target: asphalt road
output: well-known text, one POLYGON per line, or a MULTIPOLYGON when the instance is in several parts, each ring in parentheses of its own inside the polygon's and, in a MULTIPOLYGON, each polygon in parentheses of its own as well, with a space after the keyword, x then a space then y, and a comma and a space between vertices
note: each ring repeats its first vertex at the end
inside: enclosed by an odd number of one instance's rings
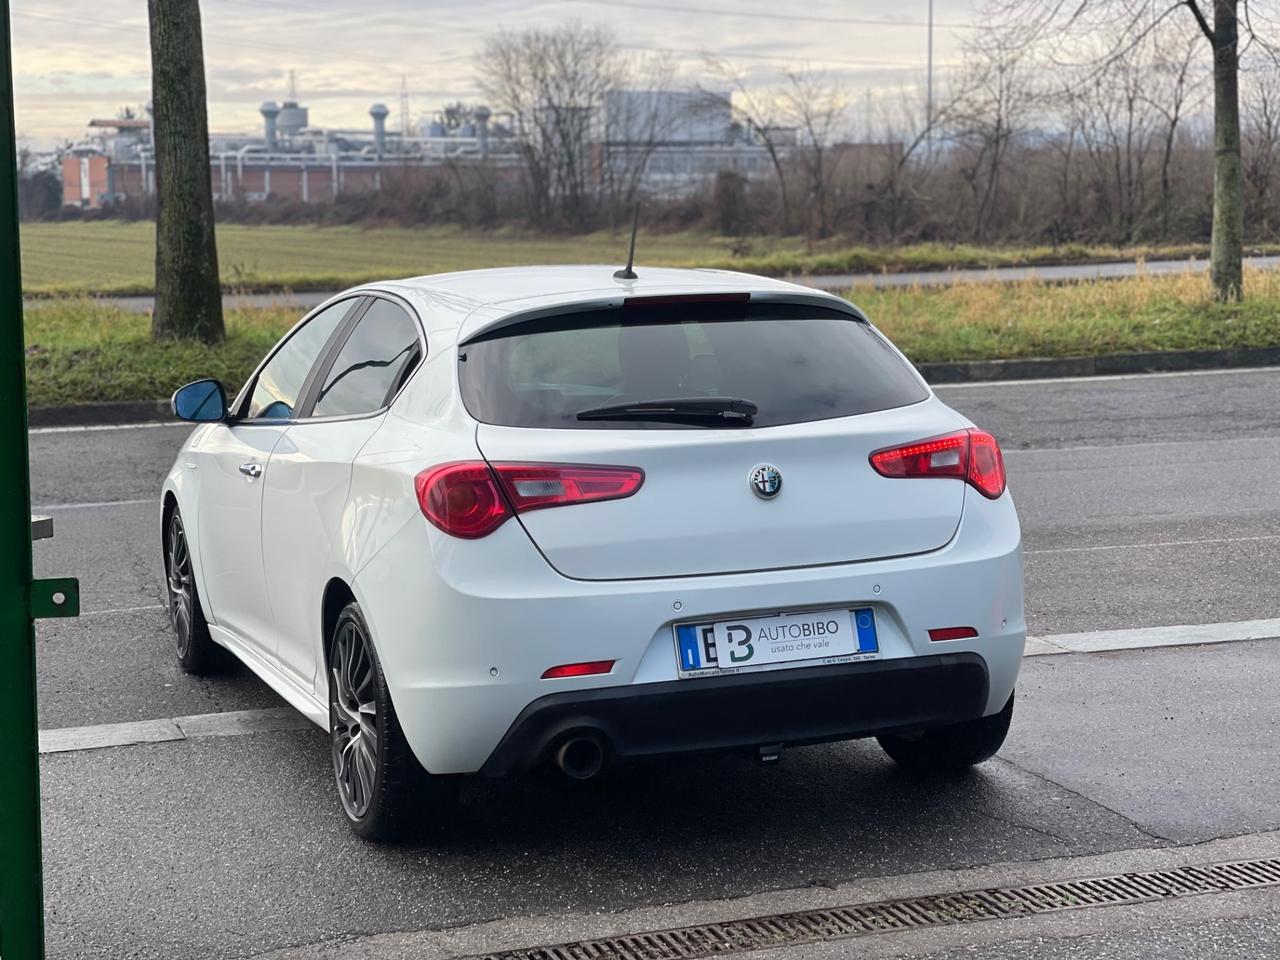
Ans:
MULTIPOLYGON (((887 288, 919 286, 943 286, 965 282, 1018 282, 1033 278, 1045 283, 1068 283, 1089 280, 1126 278, 1141 273, 1156 275, 1207 272, 1208 260, 1190 259, 1186 260, 1053 265, 1026 267, 917 271, 897 273, 852 273, 815 275, 791 278, 806 285, 835 292, 844 292, 856 286, 887 288)), ((224 295, 224 307, 228 309, 282 305, 305 310, 318 305, 338 291, 305 291, 288 293, 232 294, 224 295)), ((129 312, 147 313, 154 309, 154 296, 117 296, 100 298, 129 312)), ((1273 269, 1280 265, 1280 256, 1256 256, 1244 258, 1246 265, 1258 269, 1273 269)), ((27 308, 38 307, 43 301, 36 298, 27 301, 27 308)))
MULTIPOLYGON (((309 729, 48 755, 42 759, 50 957, 245 957, 279 949, 299 957, 402 938, 369 955, 425 956, 422 937, 479 921, 519 926, 528 943, 570 937, 593 918, 637 908, 661 927, 717 898, 782 898, 788 890, 866 889, 885 876, 908 883, 923 871, 1018 868, 1034 872, 1055 858, 1153 856, 1183 844, 1237 843, 1280 829, 1280 769, 1274 761, 1279 725, 1280 641, 1028 658, 1010 740, 999 757, 968 778, 942 783, 907 780, 868 743, 792 750, 775 770, 729 758, 637 764, 583 790, 543 773, 513 782, 471 784, 445 836, 417 847, 374 847, 351 839, 335 807, 323 734, 309 729)), ((1002 438, 1024 530, 1030 627, 1036 635, 1270 618, 1280 609, 1280 499, 1275 494, 1280 457, 1280 370, 943 388, 942 397, 1002 438)), ((33 501, 55 516, 56 537, 36 545, 37 573, 81 577, 83 617, 39 626, 40 726, 54 728, 274 706, 279 700, 244 670, 200 681, 174 666, 163 613, 155 493, 185 430, 163 427, 33 433, 33 501)), ((1279 956, 1280 907, 1274 899, 1167 922, 1130 912, 1122 929, 1038 929, 1029 921, 981 947, 904 941, 899 953, 952 957, 1279 956)), ((447 936, 463 953, 469 928, 447 936)))

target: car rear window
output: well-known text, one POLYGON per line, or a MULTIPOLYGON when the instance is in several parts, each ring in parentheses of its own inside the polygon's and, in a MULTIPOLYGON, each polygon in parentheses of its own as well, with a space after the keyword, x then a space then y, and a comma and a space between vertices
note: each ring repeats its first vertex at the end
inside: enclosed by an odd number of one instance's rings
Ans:
POLYGON ((638 420, 616 421, 578 420, 579 412, 600 406, 691 397, 729 397, 750 400, 758 406, 753 426, 773 426, 857 415, 917 403, 928 393, 905 363, 867 323, 840 311, 789 304, 692 303, 584 312, 518 324, 472 340, 460 349, 459 375, 463 400, 472 416, 484 423, 519 427, 597 429, 681 429, 679 425, 638 420))

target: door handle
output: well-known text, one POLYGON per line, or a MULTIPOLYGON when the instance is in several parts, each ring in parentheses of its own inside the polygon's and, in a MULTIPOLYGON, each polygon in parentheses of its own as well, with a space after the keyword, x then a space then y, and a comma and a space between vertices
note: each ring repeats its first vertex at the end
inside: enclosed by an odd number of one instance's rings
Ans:
POLYGON ((255 479, 261 476, 263 472, 263 467, 258 462, 247 462, 239 466, 239 471, 251 479, 255 479))

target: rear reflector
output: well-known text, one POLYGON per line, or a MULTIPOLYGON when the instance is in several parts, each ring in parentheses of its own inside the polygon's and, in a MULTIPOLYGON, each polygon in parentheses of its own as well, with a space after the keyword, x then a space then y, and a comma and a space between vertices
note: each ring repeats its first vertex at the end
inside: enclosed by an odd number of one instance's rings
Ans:
POLYGON ((950 434, 922 440, 901 446, 877 450, 870 455, 870 464, 881 475, 892 478, 936 478, 949 477, 964 480, 989 499, 998 499, 1006 489, 1006 477, 1001 453, 997 442, 991 434, 974 427, 950 434))
POLYGON ((438 465, 422 472, 415 479, 415 488, 421 511, 428 520, 448 534, 465 539, 478 539, 492 533, 511 515, 538 509, 628 497, 634 494, 644 482, 644 472, 638 468, 564 464, 510 463, 489 464, 483 461, 462 461, 438 465))
POLYGON ((562 665, 549 668, 542 675, 542 679, 565 678, 607 674, 611 671, 616 660, 606 660, 562 665))
POLYGON ((944 641, 975 638, 979 635, 974 627, 949 627, 932 629, 928 631, 930 641, 944 641))

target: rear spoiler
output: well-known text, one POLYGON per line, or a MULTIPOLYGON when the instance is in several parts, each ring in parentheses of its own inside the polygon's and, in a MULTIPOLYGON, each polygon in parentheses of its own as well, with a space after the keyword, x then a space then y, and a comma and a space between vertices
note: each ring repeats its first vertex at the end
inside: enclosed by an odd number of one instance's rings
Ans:
POLYGON ((815 290, 784 291, 718 291, 702 293, 629 296, 611 295, 503 314, 488 306, 477 309, 463 321, 458 346, 463 346, 483 336, 490 336, 501 329, 548 317, 571 315, 577 313, 668 304, 699 302, 729 303, 740 302, 792 304, 799 306, 813 306, 842 312, 859 321, 870 322, 856 306, 840 297, 815 290))

